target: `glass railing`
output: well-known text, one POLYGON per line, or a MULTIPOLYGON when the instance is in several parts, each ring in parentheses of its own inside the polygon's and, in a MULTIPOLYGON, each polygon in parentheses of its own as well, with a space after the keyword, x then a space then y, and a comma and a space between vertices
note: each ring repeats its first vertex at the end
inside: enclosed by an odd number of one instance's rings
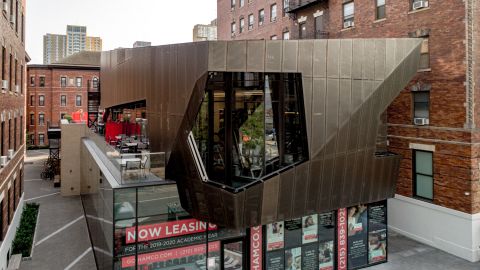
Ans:
MULTIPOLYGON (((165 181, 166 156, 164 152, 152 152, 148 149, 136 150, 131 153, 122 153, 120 149, 115 145, 112 145, 106 142, 104 137, 89 130, 87 137, 92 140, 108 160, 107 167, 119 184, 124 185, 154 182, 165 181)), ((135 141, 130 143, 134 147, 135 141)))

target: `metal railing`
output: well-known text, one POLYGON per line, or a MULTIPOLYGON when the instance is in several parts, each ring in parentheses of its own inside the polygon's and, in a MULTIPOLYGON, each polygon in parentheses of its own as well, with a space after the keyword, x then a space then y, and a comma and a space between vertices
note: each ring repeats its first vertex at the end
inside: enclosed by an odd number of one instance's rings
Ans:
POLYGON ((284 8, 286 12, 292 12, 297 10, 308 6, 317 2, 321 2, 326 0, 288 0, 288 6, 284 8))

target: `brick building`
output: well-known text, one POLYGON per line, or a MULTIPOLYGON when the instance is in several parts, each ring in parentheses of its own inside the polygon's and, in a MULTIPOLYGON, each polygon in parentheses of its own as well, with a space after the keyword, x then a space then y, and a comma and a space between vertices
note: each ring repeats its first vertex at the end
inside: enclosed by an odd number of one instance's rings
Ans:
POLYGON ((28 85, 27 92, 27 107, 26 111, 27 119, 27 140, 30 145, 41 146, 48 145, 47 131, 49 122, 52 126, 57 126, 61 119, 66 115, 71 115, 75 112, 88 113, 88 92, 94 91, 98 91, 100 56, 100 52, 92 52, 84 51, 66 58, 54 64, 46 65, 28 65, 27 70, 28 85))
POLYGON ((0 268, 7 269, 7 260, 23 208, 23 169, 25 146, 25 89, 25 67, 29 59, 25 51, 25 1, 8 0, 3 2, 0 13, 0 57, 2 62, 0 66, 1 83, 0 102, 0 120, 1 124, 0 137, 0 240, 0 268))
MULTIPOLYGON (((403 156, 397 188, 397 196, 389 202, 389 225, 394 229, 416 239, 471 261, 478 261, 480 257, 480 240, 476 232, 480 230, 480 140, 478 111, 480 90, 480 52, 478 46, 480 39, 480 4, 473 0, 454 0, 450 1, 430 0, 408 0, 398 1, 388 0, 356 1, 344 0, 314 1, 290 0, 287 11, 292 19, 288 25, 291 39, 354 38, 387 38, 414 37, 423 39, 421 67, 415 79, 395 100, 384 115, 387 122, 389 150, 403 156)), ((259 8, 268 7, 272 1, 252 0, 244 9, 249 10, 244 12, 236 7, 230 11, 229 1, 218 0, 219 39, 230 39, 230 23, 249 13, 255 14, 253 20, 257 22, 259 8)), ((270 27, 267 34, 255 24, 253 30, 235 36, 246 39, 277 35, 281 27, 270 27)), ((347 40, 338 46, 348 46, 354 57, 367 46, 363 43, 347 40)), ((372 41, 381 49, 386 48, 386 53, 395 53, 395 48, 388 43, 372 41)), ((310 50, 315 49, 310 41, 299 41, 299 49, 310 50)), ((374 52, 370 61, 375 61, 374 52)))
POLYGON ((270 0, 266 1, 252 0, 217 0, 217 30, 218 40, 245 39, 289 39, 290 31, 293 25, 293 21, 286 12, 288 5, 288 1, 284 0, 270 0))

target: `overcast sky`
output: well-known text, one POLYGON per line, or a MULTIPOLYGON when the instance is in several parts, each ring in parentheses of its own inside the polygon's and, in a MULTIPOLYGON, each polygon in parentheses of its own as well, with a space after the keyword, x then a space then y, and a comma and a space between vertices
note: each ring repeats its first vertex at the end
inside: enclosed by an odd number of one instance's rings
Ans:
POLYGON ((192 41, 192 29, 195 24, 205 24, 216 18, 216 0, 75 0, 27 0, 26 49, 32 59, 31 63, 40 65, 43 61, 43 35, 47 33, 60 34, 65 34, 67 24, 87 26, 87 36, 100 36, 103 40, 103 50, 109 50, 119 47, 131 47, 136 40, 151 41, 153 45, 167 44, 192 41))

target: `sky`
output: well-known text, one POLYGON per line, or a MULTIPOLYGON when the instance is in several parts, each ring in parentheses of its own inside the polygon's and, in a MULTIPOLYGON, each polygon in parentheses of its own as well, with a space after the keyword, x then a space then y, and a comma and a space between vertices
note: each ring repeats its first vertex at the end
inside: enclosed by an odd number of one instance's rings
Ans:
POLYGON ((206 24, 217 17, 215 0, 77 0, 27 0, 26 21, 26 49, 32 60, 29 64, 43 64, 43 35, 47 33, 58 34, 65 34, 67 24, 87 26, 87 36, 100 36, 103 41, 103 50, 110 50, 120 47, 131 47, 135 41, 150 41, 154 45, 188 42, 192 42, 192 32, 194 24, 206 24))

